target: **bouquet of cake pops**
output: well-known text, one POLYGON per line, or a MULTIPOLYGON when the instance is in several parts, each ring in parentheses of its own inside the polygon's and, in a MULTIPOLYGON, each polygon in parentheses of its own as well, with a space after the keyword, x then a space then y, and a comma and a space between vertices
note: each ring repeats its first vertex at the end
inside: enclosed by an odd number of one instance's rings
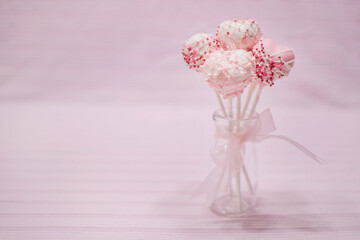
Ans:
POLYGON ((222 143, 217 143, 212 150, 212 157, 216 165, 215 169, 209 175, 204 182, 207 188, 209 204, 216 213, 223 215, 240 215, 255 205, 256 195, 256 185, 250 175, 246 165, 251 165, 245 154, 246 144, 250 142, 256 143, 271 137, 275 137, 287 141, 318 162, 318 157, 292 139, 282 136, 270 134, 275 128, 269 109, 259 114, 255 112, 263 89, 267 86, 271 87, 278 80, 288 75, 294 65, 295 57, 293 50, 270 39, 263 39, 260 27, 254 20, 249 19, 237 20, 224 21, 219 25, 215 36, 204 33, 195 34, 186 41, 182 50, 182 54, 188 67, 202 73, 206 81, 214 90, 220 109, 212 115, 216 125, 215 137, 222 143), (242 189, 241 179, 244 179, 247 186, 246 192, 242 189), (242 94, 247 95, 242 105, 242 94), (222 101, 227 100, 226 108, 222 101))

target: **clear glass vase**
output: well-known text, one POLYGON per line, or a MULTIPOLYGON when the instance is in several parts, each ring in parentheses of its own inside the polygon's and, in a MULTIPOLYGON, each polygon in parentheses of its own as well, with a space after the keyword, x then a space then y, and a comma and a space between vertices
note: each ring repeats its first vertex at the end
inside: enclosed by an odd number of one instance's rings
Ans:
POLYGON ((220 110, 214 112, 213 117, 216 132, 214 145, 211 151, 212 158, 216 166, 213 176, 212 187, 209 196, 209 208, 218 215, 230 217, 238 217, 246 214, 249 210, 255 206, 257 195, 257 158, 255 144, 246 138, 259 126, 259 115, 255 114, 251 119, 246 119, 226 118, 222 115, 220 110))

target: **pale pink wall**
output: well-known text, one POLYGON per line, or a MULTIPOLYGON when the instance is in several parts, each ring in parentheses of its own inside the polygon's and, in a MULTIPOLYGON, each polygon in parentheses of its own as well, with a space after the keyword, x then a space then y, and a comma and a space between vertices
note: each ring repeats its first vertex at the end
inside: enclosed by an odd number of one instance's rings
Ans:
POLYGON ((216 27, 222 20, 237 18, 254 18, 261 26, 265 37, 272 38, 284 44, 294 48, 297 57, 295 67, 289 78, 281 82, 274 88, 263 93, 268 102, 280 105, 308 106, 313 105, 331 105, 337 107, 360 106, 360 85, 358 77, 360 24, 359 1, 288 1, 254 1, 250 0, 240 1, 111 1, 78 0, 72 1, 0 1, 0 101, 14 100, 45 99, 60 101, 115 101, 139 103, 153 103, 206 104, 213 99, 212 93, 202 80, 202 76, 185 68, 180 52, 183 42, 194 33, 201 32, 215 33, 216 27))

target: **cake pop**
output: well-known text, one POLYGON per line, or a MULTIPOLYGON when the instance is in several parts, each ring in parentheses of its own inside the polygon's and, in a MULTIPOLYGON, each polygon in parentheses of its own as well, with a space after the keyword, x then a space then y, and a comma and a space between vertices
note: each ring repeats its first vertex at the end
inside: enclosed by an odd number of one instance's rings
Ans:
POLYGON ((205 78, 209 85, 217 90, 225 99, 234 97, 243 92, 243 91, 252 80, 254 67, 252 59, 252 55, 248 52, 244 50, 238 49, 239 50, 225 51, 222 50, 213 52, 207 59, 203 67, 203 74, 205 78))
POLYGON ((230 20, 222 22, 218 27, 216 35, 219 41, 224 49, 225 50, 243 49, 248 51, 252 50, 253 46, 259 41, 262 35, 261 30, 258 24, 254 20, 250 19, 245 19, 241 20, 230 20))
POLYGON ((260 85, 267 85, 272 86, 274 85, 274 81, 288 75, 294 65, 295 57, 293 50, 285 46, 281 45, 270 39, 261 39, 257 45, 255 45, 252 51, 255 61, 255 72, 257 76, 257 80, 260 85))
POLYGON ((208 55, 220 48, 218 40, 210 34, 198 33, 189 38, 185 43, 182 50, 182 54, 187 65, 190 69, 194 69, 198 72, 201 72, 201 67, 204 63, 208 55))

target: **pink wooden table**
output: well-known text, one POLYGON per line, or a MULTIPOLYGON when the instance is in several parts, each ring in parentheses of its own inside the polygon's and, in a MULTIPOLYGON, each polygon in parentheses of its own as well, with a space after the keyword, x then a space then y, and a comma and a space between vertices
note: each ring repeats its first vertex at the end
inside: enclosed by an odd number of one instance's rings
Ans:
POLYGON ((212 123, 209 118, 210 109, 191 108, 143 107, 130 107, 123 105, 87 105, 28 103, 12 103, 0 105, 1 158, 0 167, 0 239, 201 239, 245 238, 284 239, 358 239, 360 228, 359 150, 353 126, 360 121, 360 115, 341 110, 342 115, 331 120, 328 126, 335 126, 346 117, 352 120, 341 128, 335 127, 330 137, 328 128, 321 125, 325 117, 333 115, 333 110, 324 111, 321 118, 312 119, 310 110, 295 111, 273 110, 278 127, 301 142, 305 143, 327 160, 323 166, 317 165, 286 144, 272 140, 259 146, 260 160, 260 197, 258 205, 252 215, 240 220, 219 217, 208 211, 202 198, 190 200, 191 190, 206 176, 210 165, 209 151, 212 137, 212 123), (313 134, 296 132, 293 125, 306 124, 310 129, 314 129, 313 134), (193 123, 194 116, 199 122, 193 123))

